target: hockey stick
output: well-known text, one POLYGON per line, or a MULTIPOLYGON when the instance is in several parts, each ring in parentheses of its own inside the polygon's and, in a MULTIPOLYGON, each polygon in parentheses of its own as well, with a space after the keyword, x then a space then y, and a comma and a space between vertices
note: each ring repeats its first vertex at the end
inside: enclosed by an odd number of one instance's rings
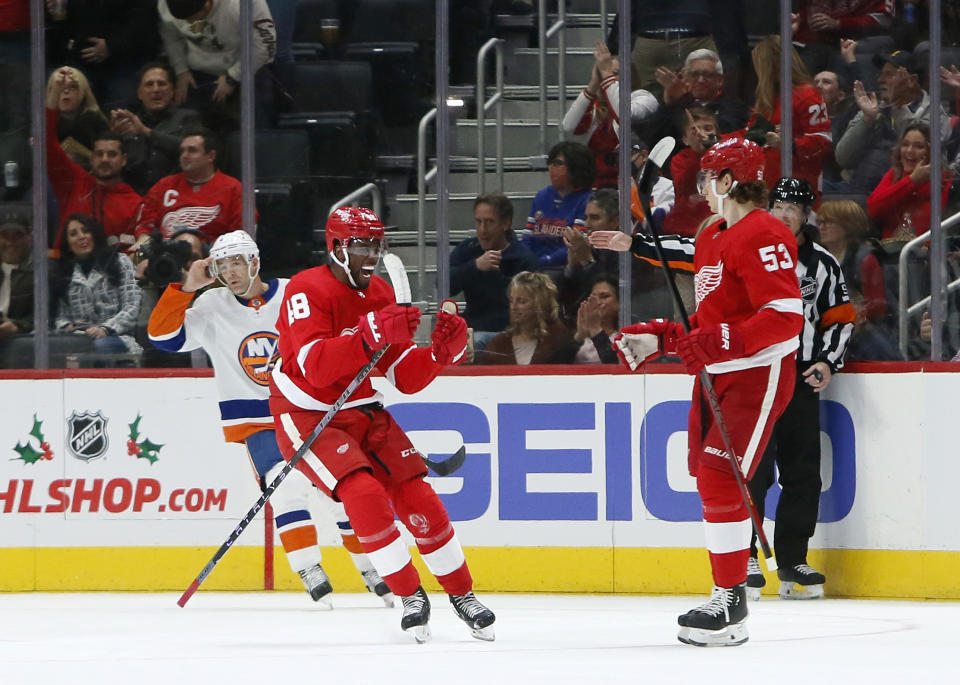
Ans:
POLYGON ((440 476, 446 476, 455 472, 462 466, 465 461, 465 446, 461 446, 455 453, 445 460, 438 462, 433 461, 423 456, 423 460, 427 466, 440 476))
MULTIPOLYGON (((368 362, 363 366, 273 481, 264 490, 261 496, 216 552, 211 559, 176 602, 182 609, 219 561, 233 545, 277 488, 303 457, 320 434, 337 414, 343 405, 363 382, 389 348, 389 344, 376 351, 368 362)), ((400 258, 388 253, 384 258, 384 263, 394 287, 398 304, 407 305, 411 304, 411 291, 405 270, 400 258)))
MULTIPOLYGON (((654 224, 650 206, 650 199, 653 186, 659 173, 660 168, 674 148, 675 140, 668 135, 655 145, 643 167, 638 183, 638 194, 648 228, 648 233, 653 239, 658 260, 664 272, 676 307, 680 314, 682 326, 686 333, 690 332, 691 326, 678 289, 673 271, 664 255, 659 235, 654 224)), ((756 507, 746 483, 723 416, 716 393, 706 369, 701 369, 699 378, 708 402, 726 451, 726 456, 734 474, 742 499, 746 506, 769 570, 773 571, 777 569, 777 564, 758 515, 756 507)))

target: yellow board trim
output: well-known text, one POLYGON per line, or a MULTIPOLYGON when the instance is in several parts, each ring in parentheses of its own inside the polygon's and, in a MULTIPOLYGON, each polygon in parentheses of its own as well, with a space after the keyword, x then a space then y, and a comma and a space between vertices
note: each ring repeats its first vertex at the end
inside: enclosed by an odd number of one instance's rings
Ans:
MULTIPOLYGON (((477 591, 490 592, 611 593, 648 594, 704 594, 711 586, 707 555, 702 548, 578 548, 476 547, 465 549, 477 591)), ((214 547, 93 547, 89 548, 9 548, 0 550, 0 591, 182 591, 216 552, 214 547)), ((826 595, 833 597, 923 599, 960 599, 960 551, 810 550, 809 562, 827 575, 826 595)), ((233 548, 202 585, 201 590, 251 591, 264 589, 263 548, 245 546, 233 548)), ((365 586, 343 547, 323 548, 323 564, 338 592, 363 592, 365 586)), ((275 550, 275 590, 304 590, 299 577, 290 570, 282 549, 275 550)), ((413 558, 428 591, 439 592, 440 587, 412 549, 413 558)), ((775 594, 779 585, 775 573, 767 573, 766 593, 775 594)))

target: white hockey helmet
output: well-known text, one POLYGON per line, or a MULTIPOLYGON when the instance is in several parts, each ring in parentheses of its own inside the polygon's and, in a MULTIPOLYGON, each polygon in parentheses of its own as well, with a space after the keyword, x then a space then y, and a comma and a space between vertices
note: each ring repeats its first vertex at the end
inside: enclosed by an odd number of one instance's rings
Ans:
POLYGON ((211 247, 209 255, 212 259, 209 269, 211 275, 219 280, 222 284, 227 285, 220 273, 217 265, 220 260, 238 255, 244 258, 248 266, 248 272, 251 287, 259 271, 259 249, 253 238, 246 232, 242 230, 237 230, 218 236, 211 247))

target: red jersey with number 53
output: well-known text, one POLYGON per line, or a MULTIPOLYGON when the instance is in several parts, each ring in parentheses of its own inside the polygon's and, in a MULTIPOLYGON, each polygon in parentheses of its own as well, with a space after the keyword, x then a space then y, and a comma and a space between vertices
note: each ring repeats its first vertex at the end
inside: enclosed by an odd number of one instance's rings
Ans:
MULTIPOLYGON (((279 338, 277 347, 281 360, 275 365, 271 380, 271 410, 273 414, 302 410, 327 411, 371 357, 357 332, 360 317, 396 302, 393 290, 384 279, 373 275, 366 290, 355 289, 339 281, 325 265, 303 271, 291 278, 286 288, 277 323, 279 338)), ((430 348, 419 348, 411 339, 407 344, 392 344, 376 366, 403 393, 417 392, 435 378, 443 366, 433 361, 430 348)), ((348 408, 379 401, 383 396, 374 389, 368 376, 342 407, 348 408)))
POLYGON ((697 328, 726 323, 737 328, 746 347, 744 357, 706 366, 707 371, 714 374, 740 370, 769 364, 795 351, 799 343, 799 335, 803 325, 802 302, 796 273, 797 245, 795 237, 783 223, 759 208, 729 227, 723 219, 706 227, 697 238, 695 252, 695 291, 697 310, 691 320, 692 327, 697 328))

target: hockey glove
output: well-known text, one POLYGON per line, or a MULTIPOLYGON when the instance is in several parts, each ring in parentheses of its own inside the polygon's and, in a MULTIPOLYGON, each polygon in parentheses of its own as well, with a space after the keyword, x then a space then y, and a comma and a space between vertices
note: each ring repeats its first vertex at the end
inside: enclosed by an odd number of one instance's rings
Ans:
POLYGON ((446 307, 438 311, 436 317, 436 325, 432 334, 432 354, 435 362, 442 365, 455 365, 464 361, 467 355, 468 337, 467 325, 464 319, 457 314, 445 311, 446 307))
POLYGON ((615 337, 612 345, 622 363, 626 365, 631 371, 635 371, 646 362, 654 360, 662 354, 675 355, 677 337, 683 333, 681 325, 665 319, 654 319, 648 322, 625 327, 615 337))
POLYGON ((697 374, 707 365, 717 363, 744 356, 745 346, 738 329, 725 322, 717 325, 694 329, 689 334, 681 336, 677 341, 677 351, 688 372, 692 374, 697 374))
POLYGON ((418 327, 421 315, 420 310, 414 306, 403 306, 395 304, 390 304, 377 311, 370 312, 360 317, 358 324, 358 331, 368 351, 375 351, 388 344, 403 343, 410 341, 418 327))

